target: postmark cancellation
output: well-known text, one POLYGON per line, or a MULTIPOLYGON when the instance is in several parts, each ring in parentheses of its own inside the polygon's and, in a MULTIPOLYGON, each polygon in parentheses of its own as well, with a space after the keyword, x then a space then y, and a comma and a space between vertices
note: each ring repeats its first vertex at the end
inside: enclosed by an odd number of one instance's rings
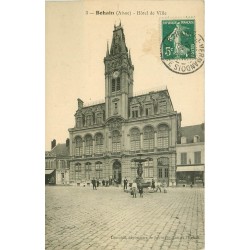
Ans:
POLYGON ((202 36, 196 32, 195 25, 195 19, 178 19, 176 20, 162 20, 161 23, 162 40, 161 45, 161 59, 165 66, 170 70, 176 73, 183 74, 189 74, 194 72, 201 68, 204 63, 204 40, 202 36))

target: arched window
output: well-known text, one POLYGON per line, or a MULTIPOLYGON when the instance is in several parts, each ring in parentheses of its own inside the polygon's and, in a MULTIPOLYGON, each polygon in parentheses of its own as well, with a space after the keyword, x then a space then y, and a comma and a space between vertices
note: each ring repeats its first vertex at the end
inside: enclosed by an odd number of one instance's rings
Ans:
POLYGON ((121 150, 121 137, 119 131, 114 131, 112 137, 112 152, 120 152, 121 150))
POLYGON ((97 134, 96 137, 96 146, 95 148, 96 154, 102 154, 103 152, 103 142, 104 144, 103 135, 101 134, 97 134))
POLYGON ((130 138, 131 151, 135 151, 140 150, 140 133, 139 129, 135 128, 134 127, 131 131, 130 138))
POLYGON ((169 140, 168 126, 163 124, 164 125, 160 125, 158 129, 157 138, 157 144, 159 148, 168 148, 169 140))
POLYGON ((77 138, 76 136, 75 143, 76 143, 75 148, 75 156, 81 156, 83 152, 83 145, 82 147, 83 143, 82 142, 82 138, 78 136, 77 138))
POLYGON ((144 130, 144 149, 146 150, 150 150, 154 149, 154 131, 152 127, 146 127, 144 130))
POLYGON ((99 161, 95 163, 96 177, 96 178, 100 179, 103 178, 103 166, 102 162, 99 161))
POLYGON ((143 165, 144 165, 144 178, 152 178, 153 176, 153 160, 152 158, 148 158, 147 161, 145 161, 143 165))
POLYGON ((93 140, 91 135, 87 135, 85 138, 85 155, 92 155, 93 151, 93 140))
POLYGON ((89 180, 91 179, 91 171, 92 171, 91 167, 91 163, 89 162, 88 161, 85 165, 85 167, 86 179, 89 180))

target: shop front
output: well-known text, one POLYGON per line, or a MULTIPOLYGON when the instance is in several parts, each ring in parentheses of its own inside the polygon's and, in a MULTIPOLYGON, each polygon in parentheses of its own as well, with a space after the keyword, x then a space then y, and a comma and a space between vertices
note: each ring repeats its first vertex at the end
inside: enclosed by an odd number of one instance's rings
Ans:
POLYGON ((176 172, 177 182, 177 186, 181 186, 185 187, 186 186, 190 186, 203 187, 204 185, 204 165, 190 165, 186 166, 177 166, 176 172))
POLYGON ((45 172, 45 184, 50 185, 55 185, 56 183, 56 170, 54 169, 46 169, 45 172))

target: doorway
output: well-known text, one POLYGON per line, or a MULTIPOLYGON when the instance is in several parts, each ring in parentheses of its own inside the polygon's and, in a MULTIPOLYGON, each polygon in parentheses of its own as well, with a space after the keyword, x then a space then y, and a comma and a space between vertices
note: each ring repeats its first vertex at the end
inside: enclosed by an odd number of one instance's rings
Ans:
POLYGON ((117 184, 121 184, 122 179, 121 164, 117 159, 113 164, 113 177, 117 184))

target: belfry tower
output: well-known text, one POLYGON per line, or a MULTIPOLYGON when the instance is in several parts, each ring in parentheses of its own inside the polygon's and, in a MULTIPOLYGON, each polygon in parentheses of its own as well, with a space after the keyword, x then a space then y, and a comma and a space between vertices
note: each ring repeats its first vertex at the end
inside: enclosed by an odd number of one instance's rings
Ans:
POLYGON ((106 57, 104 58, 105 70, 105 91, 106 119, 117 116, 128 119, 128 98, 133 96, 133 75, 134 67, 132 64, 130 53, 127 48, 125 41, 125 36, 123 30, 121 23, 117 26, 114 26, 113 36, 110 51, 107 43, 107 48, 106 57))

